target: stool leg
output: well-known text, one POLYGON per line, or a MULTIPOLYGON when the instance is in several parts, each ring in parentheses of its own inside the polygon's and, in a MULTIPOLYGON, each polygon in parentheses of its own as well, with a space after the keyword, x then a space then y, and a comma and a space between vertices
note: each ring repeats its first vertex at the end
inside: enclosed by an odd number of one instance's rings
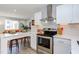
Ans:
POLYGON ((21 40, 21 45, 22 43, 22 38, 21 40))
POLYGON ((24 48, 26 45, 26 36, 24 39, 24 48))
POLYGON ((16 40, 16 47, 18 47, 18 53, 19 51, 19 43, 17 39, 16 40))
POLYGON ((9 50, 10 48, 10 52, 12 55, 12 41, 10 41, 9 50))
POLYGON ((28 47, 30 47, 30 38, 27 38, 28 43, 28 47))

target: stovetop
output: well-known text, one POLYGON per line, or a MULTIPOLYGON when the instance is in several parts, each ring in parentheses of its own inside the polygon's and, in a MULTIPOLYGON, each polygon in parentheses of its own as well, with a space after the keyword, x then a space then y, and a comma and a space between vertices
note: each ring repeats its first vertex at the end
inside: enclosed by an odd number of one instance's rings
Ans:
POLYGON ((57 31, 53 31, 52 33, 46 32, 43 34, 37 34, 37 35, 49 37, 52 37, 57 34, 57 31))
POLYGON ((37 35, 49 37, 52 37, 54 35, 49 35, 41 34, 37 34, 37 35))

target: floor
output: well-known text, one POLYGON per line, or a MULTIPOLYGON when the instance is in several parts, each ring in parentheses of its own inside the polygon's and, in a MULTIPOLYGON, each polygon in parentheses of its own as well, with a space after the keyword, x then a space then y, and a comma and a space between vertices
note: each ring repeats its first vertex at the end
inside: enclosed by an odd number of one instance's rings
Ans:
MULTIPOLYGON (((12 47, 12 54, 37 54, 36 51, 32 50, 34 49, 29 48, 25 48, 19 49, 19 53, 18 50, 18 48, 16 47, 12 47)), ((10 51, 7 52, 10 54, 10 51)))
POLYGON ((30 48, 25 48, 18 53, 20 54, 37 54, 35 51, 30 48))
POLYGON ((8 48, 8 54, 9 54, 44 54, 40 52, 38 53, 34 50, 30 48, 30 43, 29 45, 27 41, 25 45, 24 44, 24 43, 20 41, 18 41, 19 43, 19 49, 18 46, 14 45, 12 45, 12 53, 11 52, 11 48, 8 48))
MULTIPOLYGON (((29 48, 29 45, 28 47, 27 43, 25 47, 23 43, 22 45, 19 41, 19 50, 18 47, 16 45, 12 46, 12 54, 37 54, 36 51, 32 50, 34 49, 29 48)), ((11 54, 10 51, 10 49, 8 49, 8 53, 11 54)))

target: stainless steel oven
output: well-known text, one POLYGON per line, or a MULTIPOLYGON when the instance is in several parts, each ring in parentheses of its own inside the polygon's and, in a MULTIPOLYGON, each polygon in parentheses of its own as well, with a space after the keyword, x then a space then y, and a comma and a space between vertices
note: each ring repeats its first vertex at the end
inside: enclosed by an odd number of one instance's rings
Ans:
POLYGON ((46 30, 45 29, 44 34, 40 35, 37 35, 37 52, 48 53, 53 53, 53 36, 58 32, 54 30, 54 31, 49 30, 51 31, 47 30, 46 30))
POLYGON ((37 38, 38 38, 37 42, 38 40, 37 46, 38 52, 45 53, 53 53, 53 49, 52 51, 53 48, 52 47, 53 43, 52 45, 52 39, 54 38, 50 37, 42 36, 38 35, 37 38))

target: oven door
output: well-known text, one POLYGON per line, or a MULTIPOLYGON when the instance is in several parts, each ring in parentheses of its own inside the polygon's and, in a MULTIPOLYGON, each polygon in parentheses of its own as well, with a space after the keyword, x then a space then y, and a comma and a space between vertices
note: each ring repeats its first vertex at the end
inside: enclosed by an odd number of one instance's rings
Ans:
POLYGON ((40 49, 45 52, 52 53, 53 49, 52 51, 52 37, 39 36, 38 35, 38 40, 36 41, 38 41, 37 45, 38 43, 37 47, 38 51, 40 49))

